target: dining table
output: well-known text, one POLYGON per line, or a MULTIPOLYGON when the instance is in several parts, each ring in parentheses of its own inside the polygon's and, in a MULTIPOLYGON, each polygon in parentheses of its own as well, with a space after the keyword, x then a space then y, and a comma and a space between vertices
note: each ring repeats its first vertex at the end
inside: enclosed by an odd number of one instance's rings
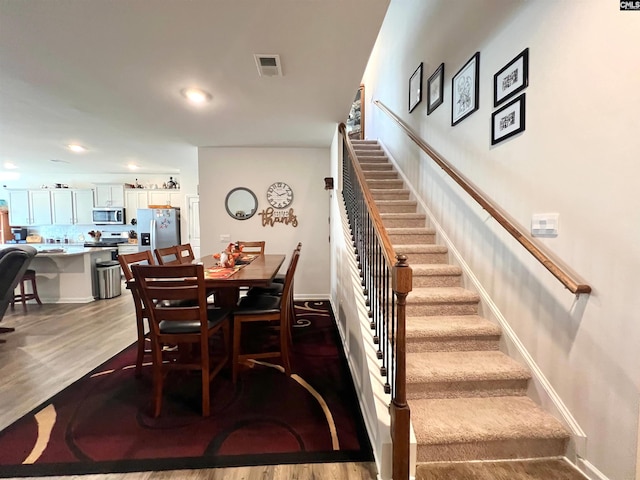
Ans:
POLYGON ((256 254, 240 256, 237 260, 235 267, 219 267, 219 260, 210 255, 193 260, 203 265, 205 272, 205 282, 207 290, 215 292, 215 305, 221 307, 232 308, 238 303, 240 287, 269 286, 284 262, 286 255, 282 254, 256 254))

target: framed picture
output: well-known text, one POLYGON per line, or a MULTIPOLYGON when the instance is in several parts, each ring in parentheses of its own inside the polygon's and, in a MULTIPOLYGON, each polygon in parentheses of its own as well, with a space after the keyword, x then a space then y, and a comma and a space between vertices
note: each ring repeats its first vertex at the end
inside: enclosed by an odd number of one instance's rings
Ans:
POLYGON ((422 61, 410 78, 409 83, 409 112, 410 114, 421 101, 422 81, 422 74, 423 64, 422 61))
POLYGON ((525 130, 525 95, 524 93, 519 96, 492 114, 491 139, 491 144, 494 145, 525 130))
POLYGON ((526 48, 497 73, 494 76, 494 107, 505 101, 524 89, 528 86, 528 67, 529 49, 526 48))
POLYGON ((479 108, 479 69, 480 53, 476 52, 460 70, 456 74, 452 80, 452 107, 451 112, 452 114, 451 125, 454 126, 479 108))
POLYGON ((427 98, 427 115, 431 114, 437 107, 443 103, 444 66, 444 63, 442 63, 428 79, 427 98))

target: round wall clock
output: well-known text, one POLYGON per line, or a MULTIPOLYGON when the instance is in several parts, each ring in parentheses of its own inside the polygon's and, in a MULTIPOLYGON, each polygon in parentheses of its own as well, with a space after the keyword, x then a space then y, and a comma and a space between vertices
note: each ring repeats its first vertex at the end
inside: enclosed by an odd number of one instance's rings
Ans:
POLYGON ((293 199, 293 194, 292 190, 286 183, 282 182, 276 182, 269 187, 267 191, 267 199, 270 205, 276 208, 280 209, 285 208, 290 205, 293 199))

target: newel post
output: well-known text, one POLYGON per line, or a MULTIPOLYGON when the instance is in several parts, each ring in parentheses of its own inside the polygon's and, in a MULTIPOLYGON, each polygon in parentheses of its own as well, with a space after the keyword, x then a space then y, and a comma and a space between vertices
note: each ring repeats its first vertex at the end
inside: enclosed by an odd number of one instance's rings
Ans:
POLYGON ((397 480, 409 480, 410 410, 406 400, 406 296, 412 289, 412 269, 408 266, 406 255, 396 255, 397 262, 392 271, 392 286, 397 299, 397 327, 395 348, 396 352, 396 359, 395 394, 390 404, 391 432, 393 447, 393 454, 392 479, 397 480))

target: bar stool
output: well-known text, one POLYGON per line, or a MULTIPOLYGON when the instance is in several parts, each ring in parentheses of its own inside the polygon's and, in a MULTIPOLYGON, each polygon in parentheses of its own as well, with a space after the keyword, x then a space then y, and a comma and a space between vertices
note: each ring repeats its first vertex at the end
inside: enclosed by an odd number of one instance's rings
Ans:
POLYGON ((35 270, 27 269, 20 281, 20 295, 15 295, 11 303, 11 309, 14 310, 14 305, 16 301, 20 301, 22 304, 24 309, 26 310, 26 301, 35 299, 39 305, 43 305, 38 295, 36 281, 36 274, 35 270), (25 293, 25 281, 29 281, 31 285, 31 293, 25 293))

